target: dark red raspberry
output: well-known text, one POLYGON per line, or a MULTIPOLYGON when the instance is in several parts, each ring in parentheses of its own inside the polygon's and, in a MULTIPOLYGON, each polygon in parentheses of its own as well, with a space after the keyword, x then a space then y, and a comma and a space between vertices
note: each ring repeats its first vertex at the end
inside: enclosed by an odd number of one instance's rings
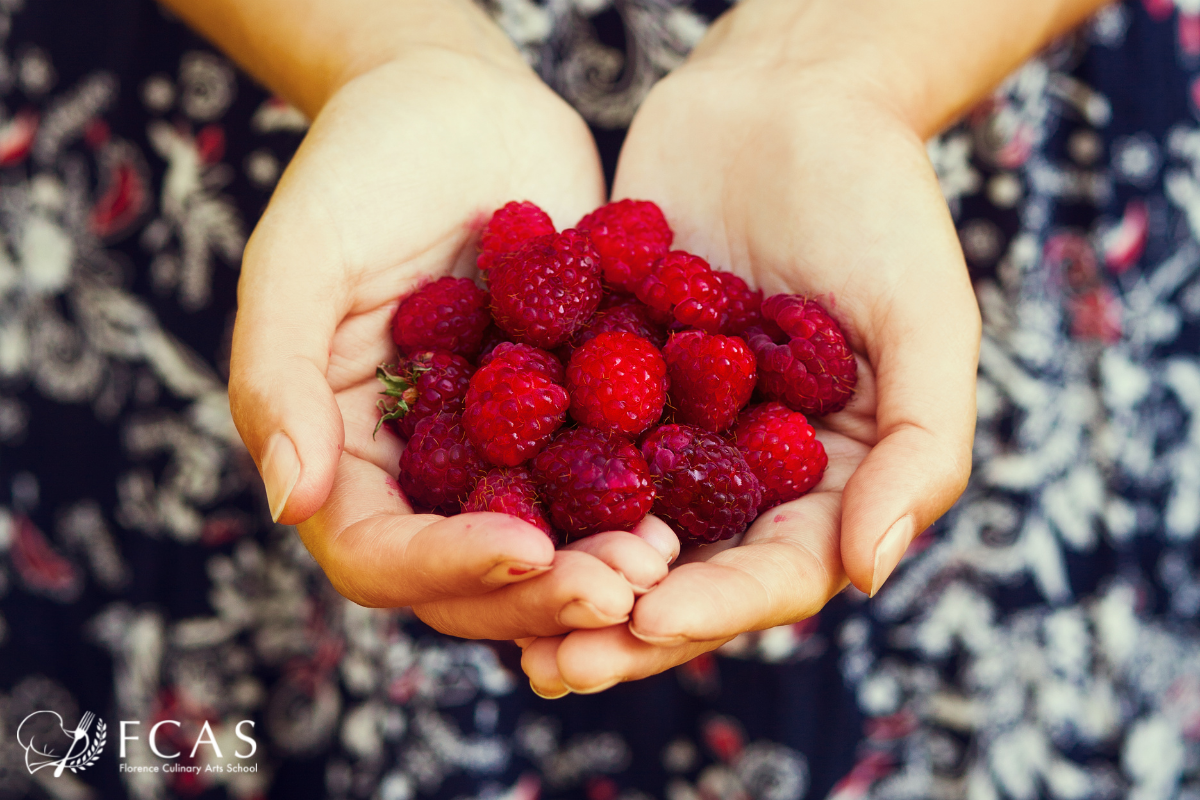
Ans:
POLYGON ((478 362, 481 366, 487 356, 499 345, 511 341, 506 333, 493 323, 488 326, 485 330, 482 339, 482 343, 478 359, 478 362))
POLYGON ((568 392, 551 377, 555 368, 561 377, 561 364, 551 355, 522 344, 502 344, 491 354, 491 358, 472 376, 466 397, 463 421, 471 439, 488 462, 498 466, 516 466, 535 456, 564 421, 569 402, 568 392))
POLYGON ((488 512, 508 514, 528 522, 554 538, 535 484, 528 471, 522 467, 508 468, 494 468, 481 478, 462 506, 462 512, 488 512))
POLYGON ((551 522, 570 539, 612 530, 630 530, 644 518, 653 504, 654 491, 646 461, 630 440, 619 434, 609 434, 586 427, 563 430, 532 462, 532 475, 549 507, 551 522))
POLYGON ((477 264, 481 272, 487 272, 499 255, 517 250, 528 240, 556 232, 553 223, 548 214, 531 202, 520 202, 512 201, 495 212, 481 234, 477 264))
POLYGON ((463 402, 474 368, 465 358, 443 350, 419 352, 400 366, 383 365, 377 368, 376 376, 384 385, 385 398, 378 401, 377 406, 381 414, 379 426, 386 422, 403 438, 411 437, 418 422, 427 417, 440 413, 460 414, 463 409, 463 402))
POLYGON ((663 351, 671 384, 671 403, 677 421, 718 433, 726 430, 734 423, 740 410, 748 403, 754 390, 756 379, 755 359, 749 347, 740 338, 709 334, 702 331, 691 330, 673 334, 663 351))
POLYGON ((762 290, 753 290, 738 276, 728 272, 715 272, 721 282, 728 300, 728 304, 722 319, 720 330, 722 334, 731 336, 740 335, 748 328, 754 326, 762 327, 761 307, 763 300, 762 290))
POLYGON ((484 331, 490 322, 487 293, 468 279, 444 277, 422 287, 401 301, 393 321, 393 341, 405 355, 432 349, 447 350, 470 359, 478 355, 484 331))
POLYGON ((417 423, 415 430, 400 458, 399 484, 410 500, 418 506, 444 514, 456 514, 462 501, 470 494, 476 482, 488 469, 463 427, 461 414, 439 414, 424 419, 417 423))
POLYGON ((488 271, 492 312, 497 325, 517 341, 547 349, 560 345, 589 321, 600 301, 602 290, 599 274, 599 257, 587 236, 574 230, 568 230, 529 241, 518 250, 499 257, 488 271))
POLYGON ((659 324, 666 325, 676 322, 684 326, 698 328, 714 334, 718 331, 728 303, 722 283, 704 259, 681 251, 672 251, 662 258, 637 288, 637 297, 651 309, 652 318, 659 324))
POLYGON ((570 410, 572 417, 582 424, 594 428, 636 436, 660 420, 666 400, 668 385, 665 362, 661 353, 647 340, 628 332, 606 332, 598 335, 577 349, 572 356, 566 370, 566 385, 570 398, 570 410))
POLYGON ((742 414, 733 432, 733 439, 762 485, 763 495, 759 508, 760 512, 799 497, 811 489, 820 481, 828 462, 824 448, 803 414, 791 410, 779 403, 771 402, 752 407, 742 414))
POLYGON ((651 319, 650 309, 643 303, 632 296, 608 295, 589 324, 578 332, 572 339, 572 344, 578 347, 601 333, 622 331, 632 333, 646 339, 660 349, 665 344, 666 338, 663 329, 651 319), (616 296, 616 301, 608 299, 616 296))
POLYGON ((604 279, 607 284, 623 291, 632 292, 650 272, 655 262, 667 253, 673 240, 673 233, 658 206, 652 202, 626 199, 602 206, 580 220, 575 228, 589 233, 600 255, 604 279))
POLYGON ((705 544, 727 539, 742 533, 756 517, 763 493, 759 481, 738 449, 715 434, 685 425, 665 425, 657 428, 646 437, 641 447, 655 484, 656 494, 653 511, 671 525, 685 543, 705 544))
POLYGON ((838 323, 817 302, 798 295, 774 295, 764 302, 762 310, 765 322, 777 324, 783 335, 776 339, 760 328, 750 328, 745 335, 757 359, 759 372, 759 391, 768 399, 781 401, 794 410, 818 416, 842 410, 853 396, 857 378, 857 362, 838 323))

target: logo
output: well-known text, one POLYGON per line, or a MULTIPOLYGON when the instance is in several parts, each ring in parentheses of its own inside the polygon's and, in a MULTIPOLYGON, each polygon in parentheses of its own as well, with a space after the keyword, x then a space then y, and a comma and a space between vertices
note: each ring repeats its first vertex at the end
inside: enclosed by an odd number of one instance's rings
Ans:
POLYGON ((74 730, 67 730, 60 715, 54 711, 42 710, 30 714, 21 722, 17 732, 17 741, 25 751, 25 760, 27 768, 31 774, 50 767, 54 768, 53 777, 59 777, 66 768, 74 774, 96 763, 106 743, 107 731, 105 723, 91 712, 85 712, 74 730))

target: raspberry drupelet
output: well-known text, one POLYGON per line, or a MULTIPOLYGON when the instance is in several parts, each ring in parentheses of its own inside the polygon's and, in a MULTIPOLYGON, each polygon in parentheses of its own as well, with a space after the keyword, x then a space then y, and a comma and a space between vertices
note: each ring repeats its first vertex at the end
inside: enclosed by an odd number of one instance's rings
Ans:
POLYGON ((457 513, 461 503, 470 493, 478 480, 488 468, 466 433, 460 414, 438 414, 424 419, 418 423, 400 458, 399 465, 399 484, 414 505, 443 514, 457 513))
POLYGON ((658 261, 653 270, 637 287, 635 296, 650 308, 653 321, 668 327, 673 324, 701 329, 711 333, 718 332, 728 303, 723 284, 704 259, 682 251, 672 251, 658 261))

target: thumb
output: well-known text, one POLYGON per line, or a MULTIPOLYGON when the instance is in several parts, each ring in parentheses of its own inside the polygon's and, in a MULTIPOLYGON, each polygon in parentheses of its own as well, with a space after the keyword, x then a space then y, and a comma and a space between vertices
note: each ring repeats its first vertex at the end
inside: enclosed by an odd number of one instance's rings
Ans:
POLYGON ((964 491, 970 473, 976 411, 975 393, 980 333, 979 312, 952 226, 938 255, 925 242, 925 267, 915 269, 893 287, 885 315, 867 327, 867 349, 875 370, 877 442, 847 483, 843 496, 841 552, 845 572, 857 588, 873 596, 899 563, 912 539, 948 510, 964 491), (930 263, 940 263, 944 268, 930 269, 930 263))
POLYGON ((230 368, 230 402, 234 421, 263 478, 273 520, 292 525, 304 521, 322 506, 331 490, 344 440, 342 415, 326 377, 331 340, 344 311, 344 291, 338 259, 321 255, 338 252, 314 242, 312 228, 297 236, 297 225, 283 226, 269 207, 246 248, 238 291, 239 304, 234 328, 230 368))

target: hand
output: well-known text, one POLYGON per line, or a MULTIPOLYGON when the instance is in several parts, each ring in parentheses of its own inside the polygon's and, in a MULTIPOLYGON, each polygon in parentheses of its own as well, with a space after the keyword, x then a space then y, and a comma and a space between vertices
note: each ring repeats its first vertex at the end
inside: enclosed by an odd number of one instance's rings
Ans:
POLYGON ((763 513, 737 545, 689 548, 663 582, 637 601, 630 624, 524 642, 523 666, 538 693, 592 692, 661 671, 721 645, 739 633, 790 623, 814 614, 849 582, 872 595, 893 570, 913 537, 946 511, 963 490, 970 470, 980 319, 954 227, 921 140, 874 74, 855 62, 833 59, 797 65, 769 46, 752 46, 739 25, 745 2, 713 30, 688 63, 654 87, 634 121, 621 158, 614 194, 658 201, 676 232, 676 244, 746 278, 769 294, 787 292, 819 296, 842 324, 860 363, 858 393, 846 410, 817 421, 831 463, 822 482, 810 495, 763 513))
POLYGON ((475 234, 495 208, 512 199, 531 199, 564 227, 603 201, 603 180, 594 146, 584 122, 528 70, 504 37, 474 10, 473 27, 459 38, 475 50, 414 46, 347 82, 323 105, 245 250, 229 388, 235 421, 266 482, 273 517, 298 527, 304 542, 340 593, 365 606, 410 606, 436 629, 462 636, 503 639, 615 624, 627 618, 636 592, 663 578, 674 537, 645 538, 617 532, 557 553, 543 532, 504 515, 472 514, 447 518, 414 514, 394 480, 402 443, 385 430, 371 438, 377 420, 375 366, 395 358, 389 331, 398 298, 435 276, 472 272, 475 234))

